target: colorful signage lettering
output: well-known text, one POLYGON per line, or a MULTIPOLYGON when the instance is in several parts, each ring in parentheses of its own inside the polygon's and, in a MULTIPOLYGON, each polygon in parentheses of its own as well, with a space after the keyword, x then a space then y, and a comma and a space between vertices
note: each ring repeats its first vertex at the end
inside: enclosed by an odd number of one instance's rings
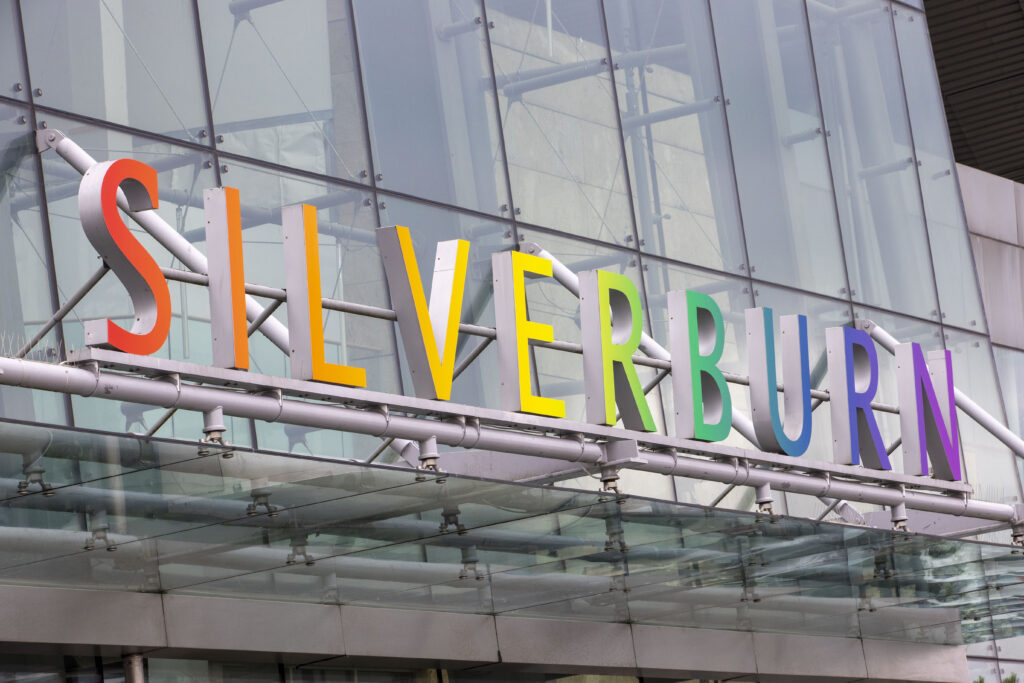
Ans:
MULTIPOLYGON (((101 163, 84 175, 78 198, 81 218, 87 237, 129 292, 136 319, 129 331, 108 320, 88 321, 85 328, 87 345, 149 355, 163 346, 170 328, 170 299, 166 280, 155 261, 127 229, 118 212, 118 203, 133 211, 157 206, 157 174, 152 168, 131 159, 101 163)), ((428 301, 409 228, 393 226, 377 229, 377 240, 414 391, 419 398, 446 401, 451 395, 471 244, 463 239, 438 243, 428 301)), ((586 420, 646 433, 658 430, 634 363, 643 336, 642 304, 636 284, 623 274, 591 269, 578 275, 586 420)), ((782 315, 778 345, 772 309, 756 307, 745 312, 752 422, 760 449, 796 457, 808 451, 812 430, 812 391, 806 317, 782 315), (776 368, 781 362, 784 383, 780 388, 776 368)), ((732 428, 732 400, 725 374, 719 367, 726 344, 724 318, 715 298, 697 291, 671 291, 667 296, 675 436, 712 443, 727 438, 732 428)), ((895 347, 905 472, 952 481, 961 480, 959 436, 949 351, 924 353, 916 342, 895 347)), ((534 342, 554 342, 553 326, 527 316, 526 278, 552 278, 553 261, 533 254, 509 250, 491 256, 502 409, 564 419, 566 401, 540 394, 532 352, 534 342)), ((281 210, 292 378, 366 387, 366 370, 327 361, 324 340, 316 207, 296 204, 281 210)), ((866 332, 846 326, 825 330, 834 462, 884 470, 892 469, 872 407, 880 376, 875 344, 866 332)), ((205 191, 209 288, 214 365, 246 371, 249 359, 239 193, 231 187, 205 191)))

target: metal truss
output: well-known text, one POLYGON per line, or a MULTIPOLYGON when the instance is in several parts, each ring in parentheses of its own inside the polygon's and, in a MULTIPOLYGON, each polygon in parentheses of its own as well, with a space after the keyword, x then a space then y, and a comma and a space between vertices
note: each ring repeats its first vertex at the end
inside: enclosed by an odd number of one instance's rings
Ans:
MULTIPOLYGON (((754 487, 762 511, 771 512, 771 489, 817 496, 832 510, 846 500, 889 506, 895 527, 904 523, 907 508, 1001 522, 1012 526, 1015 542, 1024 540, 1024 506, 972 500, 970 485, 831 463, 806 461, 759 450, 750 419, 734 410, 733 427, 755 447, 743 448, 542 417, 229 370, 91 349, 73 352, 62 366, 23 359, 42 335, 38 335, 13 358, 0 358, 0 384, 204 412, 208 416, 225 415, 378 436, 413 464, 436 466, 436 444, 519 454, 599 468, 607 488, 615 488, 620 468, 754 487)), ((206 258, 152 210, 126 213, 191 270, 163 269, 169 279, 204 286, 208 284, 206 258)), ((289 331, 271 313, 287 297, 283 289, 247 284, 246 310, 251 332, 259 331, 287 353, 289 331), (272 300, 266 308, 253 296, 272 300)), ((37 130, 38 151, 52 149, 82 174, 97 162, 59 130, 37 130)), ((1024 441, 957 389, 956 405, 1018 455, 1024 456, 1024 441)), ((645 333, 634 363, 660 371, 644 392, 652 390, 672 369, 668 351, 645 333)), ((394 310, 323 298, 324 309, 395 321, 394 310)), ((459 332, 483 338, 456 368, 457 374, 470 365, 496 336, 493 328, 462 322, 459 332)), ((579 277, 538 245, 527 242, 523 249, 552 260, 555 279, 578 297, 579 277)), ((97 271, 42 327, 48 331, 104 276, 105 267, 97 271)), ((856 321, 882 347, 893 353, 897 341, 872 321, 856 321)), ((580 344, 558 341, 537 345, 566 352, 583 353, 580 344)), ((828 391, 811 392, 818 404, 829 399, 828 391)), ((748 378, 730 374, 727 381, 747 385, 748 378)), ((873 403, 875 409, 897 413, 896 407, 873 403)))

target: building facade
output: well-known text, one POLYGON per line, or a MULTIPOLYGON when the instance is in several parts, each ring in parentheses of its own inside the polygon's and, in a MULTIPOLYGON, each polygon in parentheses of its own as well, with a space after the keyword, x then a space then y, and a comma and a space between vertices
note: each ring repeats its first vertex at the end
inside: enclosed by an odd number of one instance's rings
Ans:
MULTIPOLYGON (((210 299, 195 255, 208 253, 204 189, 237 187, 246 280, 272 323, 250 320, 249 371, 287 379, 293 366, 266 329, 289 322, 282 206, 315 205, 319 271, 326 361, 365 369, 367 389, 396 397, 384 407, 401 414, 416 395, 374 229, 407 225, 422 273, 432 272, 435 244, 460 238, 470 242, 461 323, 494 330, 493 253, 546 254, 575 273, 597 269, 627 276, 639 289, 645 330, 655 345, 670 346, 668 292, 688 289, 710 296, 723 313, 722 358, 734 412, 750 416, 747 308, 806 315, 812 388, 826 391, 826 329, 870 321, 899 341, 950 352, 955 386, 986 414, 1020 434, 1024 336, 1013 322, 1024 310, 1007 277, 985 280, 984 229, 968 229, 921 2, 881 0, 223 0, 0 0, 0 216, 3 356, 52 365, 84 357, 86 321, 107 318, 127 326, 137 308, 82 231, 80 177, 64 139, 93 162, 131 158, 157 169, 160 218, 173 237, 127 222, 170 281, 171 331, 155 357, 166 369, 76 365, 146 377, 183 393, 219 382, 174 368, 214 366, 210 299)), ((551 680, 568 675, 720 680, 1010 680, 1024 669, 1019 577, 1011 520, 970 519, 910 510, 905 529, 884 505, 776 489, 765 503, 756 487, 627 466, 602 480, 601 466, 441 447, 441 472, 411 470, 424 462, 393 437, 227 413, 221 431, 201 411, 150 401, 9 381, 0 390, 3 490, 0 589, 24 614, 0 629, 0 671, 12 680, 461 680, 551 680), (196 442, 223 431, 223 443, 196 442)), ((1022 453, 969 412, 959 411, 959 452, 971 499, 1007 508, 1022 502, 1022 453)), ((498 345, 462 333, 451 403, 496 411, 503 407, 498 345)), ((587 423, 584 361, 578 353, 536 344, 530 372, 536 394, 564 401, 567 421, 587 423)), ((570 345, 584 343, 578 294, 551 277, 527 281, 528 314, 570 345)), ((899 414, 896 359, 880 349, 875 417, 895 474, 906 473, 899 414)), ((658 433, 674 439, 675 399, 662 365, 636 368, 658 433)), ((832 461, 834 435, 827 408, 815 413, 806 461, 832 461)), ((752 442, 735 428, 719 446, 750 450, 752 442)), ((273 386, 238 390, 269 401, 273 386)))

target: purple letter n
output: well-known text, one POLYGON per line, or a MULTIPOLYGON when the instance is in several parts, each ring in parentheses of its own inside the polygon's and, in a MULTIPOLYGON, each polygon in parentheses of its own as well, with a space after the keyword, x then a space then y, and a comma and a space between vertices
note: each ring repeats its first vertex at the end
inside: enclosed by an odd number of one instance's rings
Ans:
POLYGON ((929 475, 929 459, 934 470, 934 478, 951 481, 961 481, 959 438, 950 352, 946 350, 929 352, 927 365, 921 347, 916 342, 896 345, 896 353, 901 432, 905 471, 909 474, 929 475))

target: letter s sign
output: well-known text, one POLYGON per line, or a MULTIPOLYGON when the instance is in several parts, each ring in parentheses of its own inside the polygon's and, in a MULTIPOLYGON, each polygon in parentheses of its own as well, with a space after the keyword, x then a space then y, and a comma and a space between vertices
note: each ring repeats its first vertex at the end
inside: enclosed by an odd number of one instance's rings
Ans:
POLYGON ((80 219, 89 241, 125 287, 131 297, 135 319, 130 331, 124 329, 109 319, 85 321, 85 342, 87 346, 98 346, 141 355, 151 354, 162 346, 169 332, 171 317, 170 297, 167 282, 155 260, 131 233, 119 214, 117 202, 119 189, 124 193, 129 210, 136 211, 154 208, 158 205, 157 188, 157 172, 151 167, 136 160, 121 159, 97 164, 85 173, 79 191, 79 207, 80 219))

